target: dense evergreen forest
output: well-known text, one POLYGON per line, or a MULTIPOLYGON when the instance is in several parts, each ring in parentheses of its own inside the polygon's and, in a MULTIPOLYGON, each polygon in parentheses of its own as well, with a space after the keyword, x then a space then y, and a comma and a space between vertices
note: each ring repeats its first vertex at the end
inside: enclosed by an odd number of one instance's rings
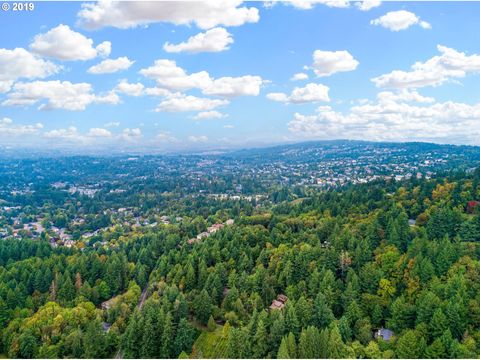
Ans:
MULTIPOLYGON (((109 248, 68 249, 51 247, 46 240, 5 240, 0 242, 0 303, 1 349, 5 356, 21 358, 171 358, 186 357, 279 358, 471 358, 480 355, 480 206, 480 171, 471 174, 457 173, 435 179, 413 179, 401 182, 380 181, 333 190, 313 192, 307 197, 289 200, 287 188, 285 201, 268 207, 236 206, 234 223, 199 241, 187 242, 194 233, 204 231, 206 224, 198 219, 190 223, 168 224, 146 232, 122 236, 109 248), (279 294, 288 297, 275 309, 269 308, 279 294)), ((211 218, 223 222, 233 214, 211 206, 211 218)))

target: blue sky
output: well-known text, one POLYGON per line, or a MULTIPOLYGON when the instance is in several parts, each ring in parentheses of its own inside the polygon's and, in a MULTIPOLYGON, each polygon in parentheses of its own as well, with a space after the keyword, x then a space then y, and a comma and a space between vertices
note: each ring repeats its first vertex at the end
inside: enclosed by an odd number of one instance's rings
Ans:
POLYGON ((3 11, 0 15, 2 26, 0 42, 0 145, 19 147, 122 150, 135 149, 166 151, 254 146, 304 140, 340 138, 395 141, 427 141, 443 143, 480 144, 480 95, 478 84, 480 68, 480 45, 478 41, 479 2, 391 2, 299 1, 270 3, 232 1, 203 3, 161 2, 100 2, 87 5, 81 2, 36 2, 32 12, 3 11))

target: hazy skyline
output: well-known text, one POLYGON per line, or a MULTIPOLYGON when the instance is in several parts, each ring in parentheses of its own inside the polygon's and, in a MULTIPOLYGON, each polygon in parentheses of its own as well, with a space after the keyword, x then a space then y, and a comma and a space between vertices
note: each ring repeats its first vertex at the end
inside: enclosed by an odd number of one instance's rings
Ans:
POLYGON ((57 148, 156 149, 165 151, 226 148, 308 140, 347 139, 386 141, 418 141, 480 145, 480 103, 478 85, 480 66, 480 45, 477 38, 479 2, 412 2, 302 1, 287 2, 250 2, 232 1, 198 2, 36 2, 34 11, 1 11, 0 18, 3 26, 0 48, 0 145, 13 147, 57 148))

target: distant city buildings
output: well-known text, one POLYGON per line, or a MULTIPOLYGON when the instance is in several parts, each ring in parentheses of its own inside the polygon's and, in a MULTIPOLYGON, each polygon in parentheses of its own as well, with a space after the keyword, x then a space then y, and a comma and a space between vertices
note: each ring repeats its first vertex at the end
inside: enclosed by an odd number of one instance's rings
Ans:
MULTIPOLYGON (((477 163, 475 152, 470 153, 459 147, 424 144, 402 144, 347 142, 328 142, 286 146, 253 150, 249 152, 207 155, 144 156, 111 158, 86 158, 78 157, 40 160, 26 170, 14 161, 6 160, 0 161, 0 172, 11 180, 0 183, 0 238, 30 239, 47 238, 53 246, 107 246, 109 234, 148 231, 159 226, 169 226, 192 220, 181 209, 165 211, 160 202, 206 199, 211 202, 237 202, 248 203, 255 209, 285 200, 285 196, 272 196, 273 189, 311 189, 320 191, 350 184, 362 184, 374 181, 402 181, 412 179, 430 179, 438 172, 462 165, 468 173, 474 173, 477 163), (35 197, 45 200, 42 206, 37 204, 34 211, 26 205, 35 197), (76 169, 71 173, 72 161, 76 169)), ((202 231, 186 242, 192 244, 214 234, 225 226, 234 224, 233 219, 216 223, 210 219, 202 231)), ((474 213, 480 202, 473 200, 465 205, 467 213, 474 213)), ((409 223, 414 226, 414 218, 409 223)))

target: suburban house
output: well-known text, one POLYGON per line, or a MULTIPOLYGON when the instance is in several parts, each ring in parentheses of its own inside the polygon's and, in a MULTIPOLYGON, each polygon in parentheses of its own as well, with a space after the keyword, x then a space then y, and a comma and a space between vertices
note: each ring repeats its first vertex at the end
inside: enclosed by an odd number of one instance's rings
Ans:
POLYGON ((207 230, 209 234, 210 232, 210 234, 214 233, 224 227, 224 225, 222 224, 215 224, 207 228, 207 230))
POLYGON ((272 310, 282 310, 288 300, 288 298, 286 295, 282 294, 281 294, 277 296, 277 299, 273 299, 272 303, 269 308, 272 310))
POLYGON ((393 331, 389 329, 383 328, 379 328, 374 334, 374 336, 376 339, 381 338, 386 341, 389 341, 394 335, 393 331))
POLYGON ((199 240, 205 237, 209 237, 207 236, 211 235, 207 232, 203 232, 197 235, 197 239, 199 240))
POLYGON ((475 212, 476 208, 480 205, 480 202, 472 200, 473 201, 468 201, 466 208, 466 212, 470 214, 476 213, 475 212))

